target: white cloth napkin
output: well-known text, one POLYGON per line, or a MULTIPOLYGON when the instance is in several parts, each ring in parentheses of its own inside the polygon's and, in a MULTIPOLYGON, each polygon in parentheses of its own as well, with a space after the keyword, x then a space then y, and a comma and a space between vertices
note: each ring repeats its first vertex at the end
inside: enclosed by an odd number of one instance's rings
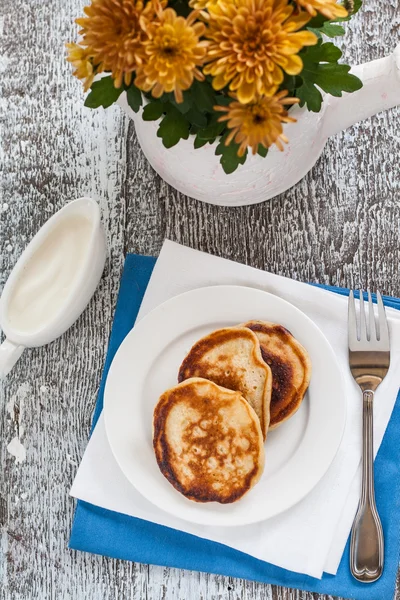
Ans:
MULTIPOLYGON (((108 444, 103 419, 101 415, 87 447, 71 491, 72 496, 104 508, 148 520, 222 543, 286 569, 320 578, 324 571, 332 574, 336 573, 349 533, 358 502, 360 479, 361 437, 361 403, 360 392, 349 373, 347 357, 347 299, 334 293, 203 253, 166 241, 159 256, 143 300, 138 320, 162 302, 185 291, 209 285, 234 284, 256 287, 273 293, 291 302, 311 318, 321 329, 332 345, 342 368, 347 398, 347 421, 341 446, 326 475, 305 499, 281 515, 258 524, 234 528, 218 528, 195 525, 174 517, 152 505, 131 486, 119 469, 108 444)), ((375 405, 374 439, 377 452, 392 411, 398 390, 398 375, 400 364, 400 314, 395 310, 387 309, 391 338, 391 370, 378 390, 379 400, 375 405)))

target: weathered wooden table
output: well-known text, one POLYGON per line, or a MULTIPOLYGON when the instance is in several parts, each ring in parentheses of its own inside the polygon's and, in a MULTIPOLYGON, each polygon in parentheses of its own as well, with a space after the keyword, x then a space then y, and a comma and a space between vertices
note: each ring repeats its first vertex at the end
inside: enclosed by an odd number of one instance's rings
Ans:
MULTIPOLYGON (((99 289, 85 313, 69 331, 50 346, 26 352, 1 389, 0 406, 0 600, 84 599, 89 600, 134 599, 309 600, 317 595, 221 577, 131 563, 73 552, 66 549, 75 503, 67 494, 86 444, 115 305, 125 252, 157 254, 165 237, 202 250, 305 281, 316 281, 347 286, 367 285, 400 296, 400 186, 399 159, 400 153, 399 108, 379 115, 331 139, 321 159, 305 179, 287 193, 262 205, 232 209, 212 207, 187 198, 170 188, 152 171, 136 142, 134 128, 117 107, 96 112, 83 108, 83 92, 64 60, 64 41, 77 39, 73 21, 82 11, 82 0, 0 0, 0 124, 0 277, 2 286, 28 240, 54 211, 76 196, 91 195, 100 200, 111 255, 99 289), (5 448, 16 435, 26 448, 26 459, 18 464, 5 448)), ((367 0, 364 9, 353 21, 343 42, 345 60, 352 64, 380 57, 391 51, 399 40, 400 12, 399 0, 367 0)))

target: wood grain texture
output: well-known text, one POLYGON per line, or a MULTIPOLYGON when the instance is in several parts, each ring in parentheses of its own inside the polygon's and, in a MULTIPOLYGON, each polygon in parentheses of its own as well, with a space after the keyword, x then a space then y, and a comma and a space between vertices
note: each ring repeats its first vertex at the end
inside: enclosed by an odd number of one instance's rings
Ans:
MULTIPOLYGON (((329 600, 324 596, 222 577, 130 563, 68 551, 67 546, 74 504, 67 494, 86 444, 116 299, 124 254, 128 251, 157 254, 165 237, 209 252, 302 280, 354 286, 360 284, 380 287, 386 293, 400 295, 399 108, 376 116, 331 139, 314 169, 302 182, 280 197, 262 205, 232 209, 212 207, 183 197, 157 177, 138 148, 133 127, 116 107, 95 113, 84 108, 81 86, 72 78, 64 57, 63 42, 77 37, 73 19, 82 12, 82 0, 1 0, 0 13, 0 287, 29 239, 48 217, 70 199, 86 194, 99 198, 111 253, 99 290, 80 320, 61 338, 46 348, 27 351, 0 391, 0 600, 110 600, 116 598, 139 600, 329 600), (21 439, 27 451, 27 459, 18 465, 5 448, 15 435, 21 439)), ((345 59, 351 63, 373 59, 391 52, 399 38, 400 14, 398 0, 367 0, 361 14, 351 23, 343 42, 345 59)))

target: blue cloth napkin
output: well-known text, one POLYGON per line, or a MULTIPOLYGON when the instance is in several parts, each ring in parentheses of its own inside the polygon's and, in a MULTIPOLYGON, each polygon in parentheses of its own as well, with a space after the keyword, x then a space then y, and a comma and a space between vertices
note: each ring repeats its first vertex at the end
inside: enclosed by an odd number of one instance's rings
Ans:
MULTIPOLYGON (((69 546, 74 549, 137 562, 219 574, 359 600, 392 600, 394 593, 400 546, 400 444, 398 439, 400 428, 400 393, 375 462, 375 481, 377 502, 385 535, 385 566, 383 575, 376 583, 366 585, 359 583, 352 578, 349 569, 349 542, 346 548, 336 576, 326 575, 320 580, 286 570, 257 559, 219 543, 208 541, 177 530, 101 508, 78 500, 69 546)), ((119 346, 134 324, 144 294, 156 260, 151 257, 128 255, 126 259, 105 366, 93 419, 93 428, 103 408, 104 385, 111 362, 119 346)), ((385 304, 400 310, 400 299, 385 298, 385 304)), ((348 295, 348 290, 326 286, 320 286, 339 294, 348 295)))

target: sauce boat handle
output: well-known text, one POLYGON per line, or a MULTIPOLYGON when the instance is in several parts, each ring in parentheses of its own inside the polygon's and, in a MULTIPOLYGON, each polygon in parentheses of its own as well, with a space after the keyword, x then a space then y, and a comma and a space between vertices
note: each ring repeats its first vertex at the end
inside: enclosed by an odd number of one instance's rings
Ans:
POLYGON ((22 354, 25 348, 24 346, 15 344, 7 339, 0 345, 0 379, 5 378, 12 369, 22 354))
POLYGON ((400 44, 398 44, 392 54, 386 57, 353 67, 350 72, 362 80, 364 86, 359 90, 351 94, 344 93, 343 97, 339 98, 327 95, 324 100, 327 105, 324 115, 323 130, 323 136, 329 137, 381 111, 400 105, 400 44))

